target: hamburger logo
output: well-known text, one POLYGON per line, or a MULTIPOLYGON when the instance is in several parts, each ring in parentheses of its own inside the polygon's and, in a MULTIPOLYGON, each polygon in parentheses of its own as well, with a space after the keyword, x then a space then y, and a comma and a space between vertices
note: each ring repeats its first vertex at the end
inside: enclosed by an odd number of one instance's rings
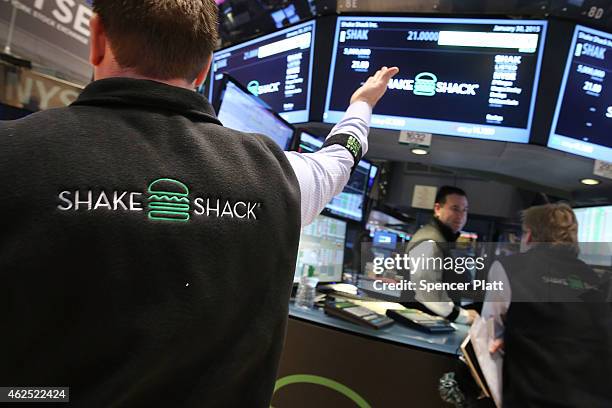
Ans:
POLYGON ((148 218, 152 220, 176 222, 187 222, 190 218, 190 211, 189 191, 186 185, 179 181, 173 179, 164 178, 153 181, 148 187, 148 218))

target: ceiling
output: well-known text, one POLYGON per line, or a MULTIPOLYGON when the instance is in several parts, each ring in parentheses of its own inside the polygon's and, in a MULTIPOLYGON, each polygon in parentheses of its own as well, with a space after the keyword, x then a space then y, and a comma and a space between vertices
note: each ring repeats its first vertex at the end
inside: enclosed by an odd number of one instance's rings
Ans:
MULTIPOLYGON (((532 191, 542 192, 558 197, 574 201, 574 205, 598 205, 612 203, 612 180, 595 177, 603 181, 599 186, 590 187, 581 184, 579 179, 593 177, 594 160, 581 157, 540 146, 501 142, 496 142, 447 136, 433 136, 429 154, 425 156, 414 155, 408 146, 398 143, 399 132, 372 128, 370 132, 368 158, 391 161, 416 163, 433 168, 451 170, 457 175, 476 176, 483 179, 494 180, 532 191)), ((307 127, 320 135, 326 134, 332 127, 318 123, 310 123, 307 127)))

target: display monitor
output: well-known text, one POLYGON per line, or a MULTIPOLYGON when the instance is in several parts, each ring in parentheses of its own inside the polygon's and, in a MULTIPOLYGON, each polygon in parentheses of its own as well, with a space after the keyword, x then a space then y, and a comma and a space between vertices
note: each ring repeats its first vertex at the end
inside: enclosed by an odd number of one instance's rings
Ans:
POLYGON ((367 161, 362 159, 358 164, 342 192, 333 198, 329 204, 325 207, 325 211, 334 215, 356 221, 362 221, 364 214, 364 206, 370 183, 370 177, 372 165, 367 161))
POLYGON ((424 132, 490 140, 525 143, 529 140, 547 22, 538 20, 514 20, 347 16, 338 18, 324 113, 324 122, 335 123, 341 119, 353 91, 382 66, 398 66, 400 71, 389 83, 387 92, 375 108, 371 123, 373 127, 424 132))
POLYGON ((398 241, 398 235, 394 232, 383 230, 376 230, 373 235, 373 239, 372 244, 374 246, 379 246, 385 248, 395 249, 398 241))
POLYGON ((346 242, 347 222, 329 217, 318 215, 311 224, 303 228, 300 237, 294 282, 298 282, 301 276, 307 272, 309 264, 315 266, 315 276, 318 277, 320 282, 337 282, 342 280, 345 240, 346 242))
POLYGON ((258 133, 267 136, 276 142, 282 150, 287 150, 291 147, 294 133, 294 128, 257 97, 250 93, 239 84, 228 76, 224 81, 219 97, 215 104, 218 113, 217 116, 223 125, 229 128, 249 133, 258 133))
POLYGON ((275 111, 291 123, 305 122, 309 121, 309 111, 315 28, 315 21, 310 21, 214 52, 211 72, 212 78, 209 88, 209 99, 214 100, 219 90, 224 73, 228 73, 235 78, 254 94, 260 97, 275 111))
POLYGON ((576 26, 566 65, 548 142, 548 147, 591 158, 612 162, 612 34, 580 26, 576 26))
MULTIPOLYGON (((362 221, 363 217, 363 208, 366 196, 373 185, 379 168, 363 158, 353 173, 342 192, 333 198, 325 208, 325 213, 356 221, 362 221)), ((323 140, 306 132, 300 132, 299 146, 298 151, 302 153, 310 153, 319 150, 323 144, 323 140)))
POLYGON ((590 207, 574 209, 578 223, 578 242, 605 242, 612 243, 612 206, 598 206, 596 207, 590 207))
POLYGON ((319 150, 323 146, 324 140, 302 130, 299 134, 299 139, 298 152, 303 153, 311 153, 319 150))
POLYGON ((580 258, 587 263, 593 265, 612 266, 612 206, 599 206, 597 207, 591 207, 574 209, 578 224, 578 239, 580 246, 580 258))

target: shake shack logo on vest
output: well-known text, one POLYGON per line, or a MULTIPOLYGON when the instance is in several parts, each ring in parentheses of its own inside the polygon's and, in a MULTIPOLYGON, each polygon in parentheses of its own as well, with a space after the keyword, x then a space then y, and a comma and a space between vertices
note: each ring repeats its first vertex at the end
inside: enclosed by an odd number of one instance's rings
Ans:
POLYGON ((63 212, 81 212, 100 211, 123 212, 143 212, 151 222, 174 222, 185 223, 196 217, 231 218, 257 220, 261 203, 248 201, 235 201, 209 197, 194 196, 183 182, 168 178, 161 178, 155 180, 148 185, 145 193, 113 190, 109 191, 103 189, 99 191, 87 190, 65 190, 58 194, 59 203, 57 209, 63 212))

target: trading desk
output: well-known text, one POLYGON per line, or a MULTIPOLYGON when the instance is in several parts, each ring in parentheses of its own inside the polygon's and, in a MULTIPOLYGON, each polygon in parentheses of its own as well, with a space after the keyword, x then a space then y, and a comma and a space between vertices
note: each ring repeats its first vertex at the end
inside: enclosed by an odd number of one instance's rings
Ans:
POLYGON ((321 309, 307 310, 296 307, 292 303, 290 307, 287 334, 272 402, 274 408, 324 407, 445 407, 438 394, 438 381, 445 372, 454 371, 457 365, 460 345, 467 334, 468 326, 456 325, 458 330, 449 334, 429 334, 403 326, 397 323, 380 330, 369 329, 325 314, 321 309))

